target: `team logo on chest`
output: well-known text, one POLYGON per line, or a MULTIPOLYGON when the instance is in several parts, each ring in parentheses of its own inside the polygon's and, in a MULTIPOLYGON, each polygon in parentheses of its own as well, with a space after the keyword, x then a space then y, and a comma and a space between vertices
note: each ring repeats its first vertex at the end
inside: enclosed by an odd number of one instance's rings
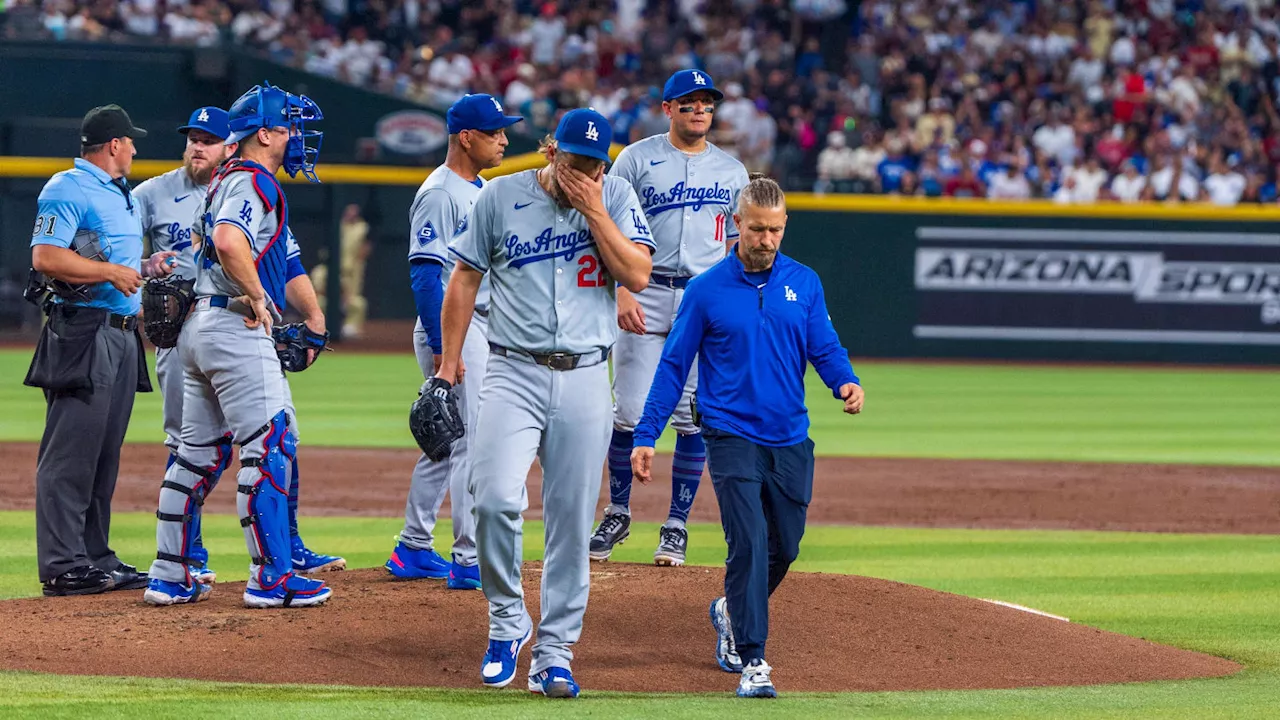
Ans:
POLYGON ((594 239, 589 230, 585 228, 560 234, 553 234, 553 228, 546 228, 532 240, 521 240, 515 233, 506 237, 505 246, 508 263, 512 268, 519 268, 528 264, 562 257, 567 261, 573 260, 578 254, 594 245, 594 239))
POLYGON ((693 186, 682 181, 673 185, 665 192, 654 186, 645 186, 641 193, 641 203, 647 214, 652 215, 668 210, 683 207, 687 207, 697 212, 707 205, 729 205, 733 196, 729 187, 721 186, 718 182, 710 186, 693 186))
POLYGON ((784 286, 785 290, 785 300, 791 302, 795 302, 798 298, 797 294, 791 289, 789 285, 784 286))

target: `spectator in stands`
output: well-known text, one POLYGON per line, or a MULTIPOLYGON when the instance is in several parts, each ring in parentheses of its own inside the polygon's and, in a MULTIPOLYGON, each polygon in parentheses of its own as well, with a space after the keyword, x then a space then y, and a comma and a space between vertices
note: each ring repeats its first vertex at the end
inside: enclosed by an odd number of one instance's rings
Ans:
POLYGON ((993 175, 991 181, 988 185, 988 197, 992 199, 1019 200, 1029 199, 1032 195, 1032 187, 1025 174, 1026 169, 1023 161, 1010 154, 1004 158, 1004 171, 993 175))
POLYGON ((855 151, 847 146, 845 135, 837 131, 828 134, 826 147, 820 152, 817 162, 818 180, 813 191, 819 193, 831 192, 850 192, 853 184, 855 151))
POLYGON ((1121 173, 1112 180, 1109 189, 1110 196, 1114 199, 1124 203, 1130 203, 1137 202, 1142 196, 1147 184, 1147 179, 1138 172, 1136 164, 1131 160, 1125 160, 1121 165, 1121 173))
POLYGON ((1209 162, 1209 175, 1204 180, 1203 189, 1208 201, 1219 206, 1234 206, 1240 203, 1247 185, 1245 177, 1229 168, 1220 153, 1214 153, 1209 162))
POLYGON ((942 194, 947 197, 974 198, 986 197, 986 189, 976 175, 973 168, 970 164, 966 163, 961 166, 958 174, 946 181, 942 194))

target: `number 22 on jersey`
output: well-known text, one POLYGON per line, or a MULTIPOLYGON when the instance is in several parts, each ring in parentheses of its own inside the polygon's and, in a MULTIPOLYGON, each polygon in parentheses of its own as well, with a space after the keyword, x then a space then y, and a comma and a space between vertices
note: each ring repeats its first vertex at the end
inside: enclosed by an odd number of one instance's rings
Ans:
POLYGON ((579 258, 578 287, 606 287, 608 280, 608 276, 606 270, 596 256, 588 254, 579 258))

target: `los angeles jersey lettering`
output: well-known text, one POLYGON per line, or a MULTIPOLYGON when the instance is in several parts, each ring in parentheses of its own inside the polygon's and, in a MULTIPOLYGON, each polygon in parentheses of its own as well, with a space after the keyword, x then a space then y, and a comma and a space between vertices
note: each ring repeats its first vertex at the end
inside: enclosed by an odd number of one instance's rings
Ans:
MULTIPOLYGON (((534 352, 582 353, 613 346, 617 333, 614 283, 607 273, 586 220, 575 209, 559 207, 538 184, 535 169, 492 180, 481 191, 468 218, 468 228, 449 246, 456 259, 488 275, 492 291, 489 337, 495 343, 534 352)), ((606 209, 624 236, 653 249, 653 240, 637 198, 628 182, 606 175, 602 192, 606 209)))
POLYGON ((739 235, 731 220, 739 194, 748 182, 747 171, 741 163, 713 145, 697 155, 690 156, 674 148, 665 133, 641 140, 625 148, 610 171, 611 175, 626 180, 634 188, 653 234, 657 249, 653 259, 653 272, 657 274, 691 276, 701 273, 724 257, 727 248, 739 235))

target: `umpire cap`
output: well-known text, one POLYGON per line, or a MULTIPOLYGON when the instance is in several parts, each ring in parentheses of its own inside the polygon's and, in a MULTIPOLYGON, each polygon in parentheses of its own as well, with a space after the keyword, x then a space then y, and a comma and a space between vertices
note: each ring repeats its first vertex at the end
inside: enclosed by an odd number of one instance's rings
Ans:
POLYGON ((91 109, 83 118, 81 128, 81 145, 86 146, 99 145, 121 137, 129 137, 133 139, 139 139, 147 136, 147 131, 133 125, 129 116, 119 105, 110 104, 91 109))

